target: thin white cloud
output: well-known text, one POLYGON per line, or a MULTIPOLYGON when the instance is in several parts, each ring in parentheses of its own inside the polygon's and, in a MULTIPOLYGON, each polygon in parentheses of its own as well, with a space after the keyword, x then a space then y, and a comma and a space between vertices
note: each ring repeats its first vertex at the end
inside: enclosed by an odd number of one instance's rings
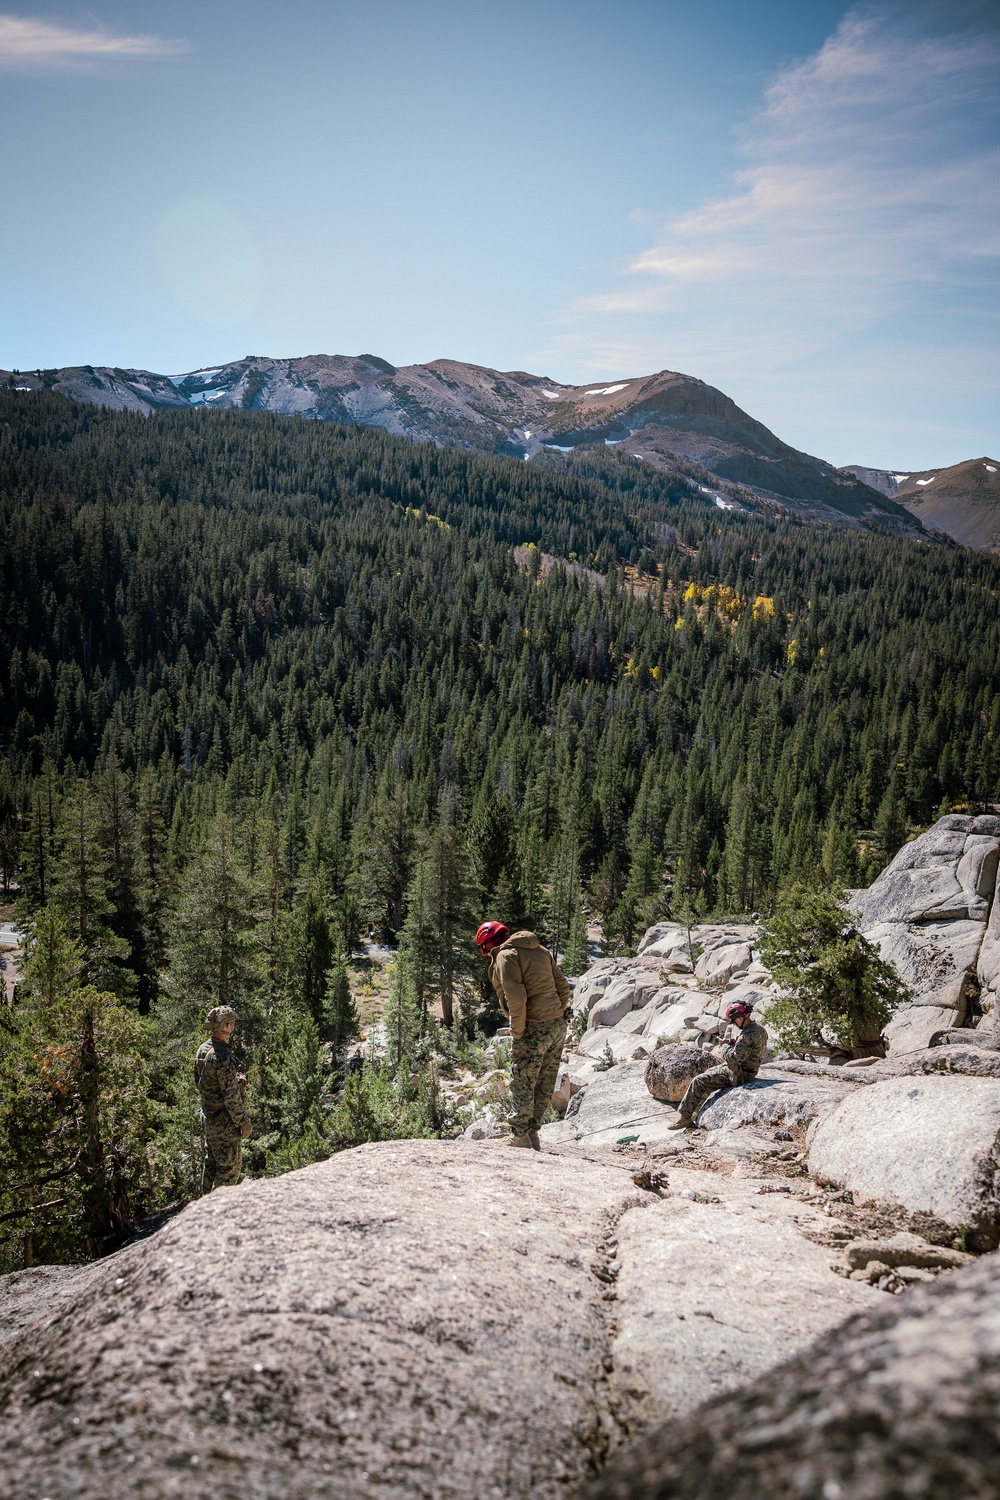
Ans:
POLYGON ((140 59, 170 56, 186 50, 186 43, 150 36, 114 35, 100 29, 78 30, 27 17, 0 14, 0 65, 58 65, 80 61, 108 59, 140 59))
POLYGON ((767 89, 760 111, 742 132, 732 192, 673 219, 612 287, 565 310, 560 331, 540 354, 551 365, 608 375, 667 365, 738 385, 754 371, 772 375, 848 342, 887 318, 953 300, 966 317, 984 299, 1000 253, 1000 151, 997 140, 1000 33, 988 7, 965 15, 973 24, 930 27, 943 12, 897 7, 851 12, 816 54, 779 74, 767 89))

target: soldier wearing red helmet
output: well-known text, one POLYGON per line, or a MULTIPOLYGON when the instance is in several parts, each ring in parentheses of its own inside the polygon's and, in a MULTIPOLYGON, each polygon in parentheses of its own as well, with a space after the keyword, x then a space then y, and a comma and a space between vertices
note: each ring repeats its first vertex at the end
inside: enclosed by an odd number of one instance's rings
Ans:
POLYGON ((509 929, 505 924, 495 921, 489 921, 481 924, 475 935, 475 943, 483 957, 489 957, 492 951, 509 936, 509 929))
POLYGON ((481 924, 474 937, 481 954, 490 960, 490 978, 511 1028, 512 1042, 511 1092, 515 1112, 508 1122, 511 1129, 510 1146, 541 1149, 538 1131, 551 1103, 566 1034, 570 987, 552 955, 544 948, 535 934, 527 930, 510 933, 506 925, 493 921, 481 924))
POLYGON ((696 1115, 709 1095, 753 1080, 766 1057, 768 1038, 765 1028, 753 1020, 751 1007, 743 1001, 735 1001, 726 1009, 725 1017, 738 1031, 736 1039, 723 1045, 723 1065, 697 1075, 689 1085, 678 1107, 678 1119, 667 1128, 673 1130, 696 1128, 696 1115))

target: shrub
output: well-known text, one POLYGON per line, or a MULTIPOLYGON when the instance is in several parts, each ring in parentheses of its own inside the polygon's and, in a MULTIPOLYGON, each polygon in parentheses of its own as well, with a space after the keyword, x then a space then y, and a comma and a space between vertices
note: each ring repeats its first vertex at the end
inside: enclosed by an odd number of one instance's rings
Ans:
POLYGON ((858 932, 845 905, 843 889, 817 890, 798 884, 788 890, 763 933, 760 955, 786 993, 768 1008, 767 1024, 782 1045, 792 1050, 835 1045, 857 1056, 884 1055, 884 1045, 880 1040, 882 1029, 909 993, 892 964, 882 959, 877 948, 858 932))

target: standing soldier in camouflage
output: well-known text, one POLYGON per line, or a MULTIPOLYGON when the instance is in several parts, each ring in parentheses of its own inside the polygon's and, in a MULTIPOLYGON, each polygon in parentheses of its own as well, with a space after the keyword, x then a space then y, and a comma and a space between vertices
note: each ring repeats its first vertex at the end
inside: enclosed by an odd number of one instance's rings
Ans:
POLYGON ((509 1121, 511 1132, 510 1146, 541 1150, 538 1130, 551 1104, 565 1040, 570 989, 567 979, 534 933, 522 930, 511 935, 504 923, 486 922, 478 928, 475 940, 482 955, 490 959, 490 978, 501 1005, 510 1022, 512 1041, 511 1093, 515 1112, 509 1121))
POLYGON ((213 1035, 199 1047, 195 1060, 194 1077, 202 1099, 202 1117, 206 1151, 201 1191, 208 1193, 215 1187, 238 1184, 242 1168, 242 1140, 250 1137, 252 1128, 245 1106, 246 1079, 238 1070, 229 1046, 234 1030, 237 1015, 230 1006, 217 1006, 209 1011, 206 1020, 213 1035))
POLYGON ((726 1011, 726 1019, 735 1026, 739 1034, 734 1041, 723 1044, 723 1065, 697 1075, 690 1083, 678 1107, 678 1119, 667 1127, 672 1130, 697 1128, 695 1121, 699 1110, 710 1094, 754 1080, 767 1053, 768 1035, 764 1027, 753 1021, 751 1008, 741 1000, 731 1004, 726 1011))

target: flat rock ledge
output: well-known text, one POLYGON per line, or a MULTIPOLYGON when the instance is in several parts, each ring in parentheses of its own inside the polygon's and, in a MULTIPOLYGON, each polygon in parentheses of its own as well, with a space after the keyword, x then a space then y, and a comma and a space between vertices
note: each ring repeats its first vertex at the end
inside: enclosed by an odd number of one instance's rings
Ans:
POLYGON ((574 1144, 535 1154, 490 1141, 398 1141, 359 1148, 297 1172, 220 1191, 191 1205, 156 1235, 95 1265, 0 1277, 0 1316, 7 1319, 0 1389, 0 1493, 16 1500, 385 1500, 570 1500, 634 1432, 764 1376, 779 1361, 852 1314, 890 1299, 863 1280, 852 1280, 817 1241, 832 1220, 798 1196, 766 1195, 753 1172, 726 1174, 647 1161, 646 1191, 635 1156, 574 1144), (31 1289, 43 1294, 30 1320, 31 1289))
POLYGON ((585 1491, 586 1500, 850 1500, 934 1500, 957 1495, 966 1500, 996 1500, 1000 1446, 1000 1261, 995 1254, 934 1283, 916 1288, 820 1338, 806 1352, 735 1394, 703 1407, 687 1421, 672 1421, 646 1434, 615 1457, 602 1477, 585 1491))
POLYGON ((48 1321, 30 1324, 9 1340, 0 1385, 0 1465, 4 1494, 23 1500, 150 1500, 196 1494, 199 1500, 326 1497, 563 1497, 598 1468, 611 1442, 619 1440, 604 1369, 608 1338, 604 1284, 591 1271, 599 1238, 630 1203, 644 1199, 624 1171, 467 1142, 407 1141, 360 1148, 290 1175, 222 1190, 190 1206, 154 1238, 117 1255, 48 1321))
POLYGON ((990 1076, 965 1076, 953 1073, 919 1073, 880 1081, 857 1090, 812 1125, 807 1135, 811 1175, 850 1190, 858 1202, 883 1201, 898 1204, 912 1213, 925 1212, 952 1226, 972 1250, 993 1250, 1000 1244, 1000 1080, 990 1076))

